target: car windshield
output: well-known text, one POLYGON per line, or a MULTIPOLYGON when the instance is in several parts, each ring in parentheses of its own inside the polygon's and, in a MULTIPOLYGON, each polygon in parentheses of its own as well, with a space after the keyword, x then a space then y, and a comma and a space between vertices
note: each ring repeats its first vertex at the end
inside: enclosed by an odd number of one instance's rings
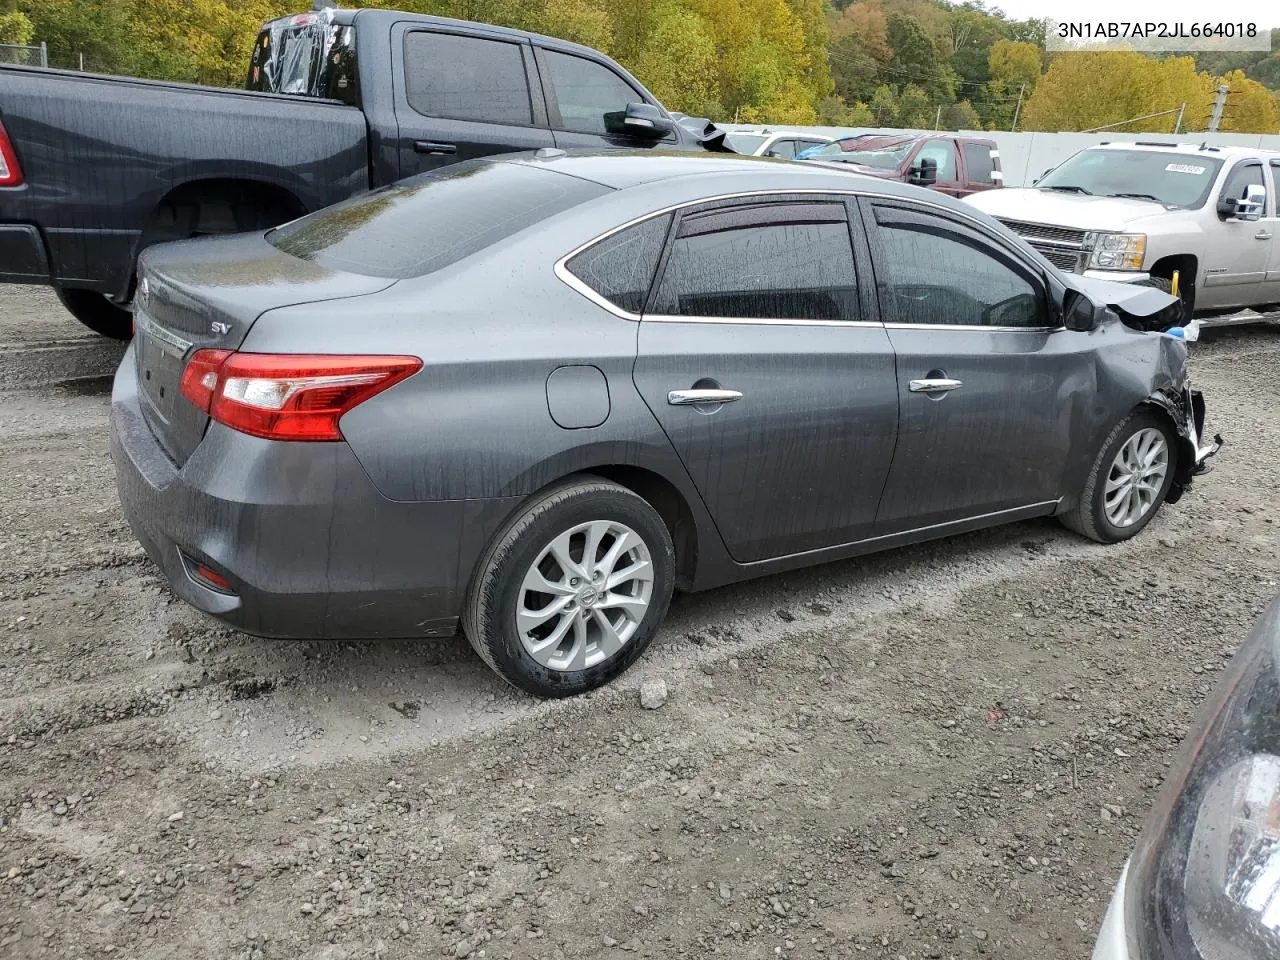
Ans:
POLYGON ((746 155, 752 155, 766 141, 767 137, 763 135, 736 133, 729 133, 726 137, 726 141, 731 148, 738 153, 746 155))
POLYGON ((1089 149, 1074 155, 1039 181, 1037 188, 1082 194, 1152 200, 1169 207, 1198 208, 1206 201, 1223 160, 1202 153, 1168 152, 1133 150, 1089 149))
POLYGON ((887 144, 882 140, 877 143, 874 139, 866 142, 836 141, 811 152, 806 151, 805 158, 854 163, 881 169, 897 169, 907 158, 913 145, 914 141, 891 142, 887 144))
POLYGON ((337 204, 270 231, 266 239, 282 252, 332 269, 369 276, 398 279, 416 277, 440 270, 547 218, 611 191, 593 182, 522 164, 479 159, 461 162, 337 204))

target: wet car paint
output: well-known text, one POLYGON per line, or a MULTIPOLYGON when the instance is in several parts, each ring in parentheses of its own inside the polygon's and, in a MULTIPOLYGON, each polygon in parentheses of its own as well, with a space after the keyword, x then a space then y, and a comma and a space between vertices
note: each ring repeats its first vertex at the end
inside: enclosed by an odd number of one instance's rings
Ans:
MULTIPOLYGON (((146 451, 158 446, 140 409, 132 352, 119 371, 113 401, 114 447, 127 514, 184 599, 253 633, 301 636, 424 636, 451 629, 478 559, 497 529, 536 491, 571 474, 595 473, 630 486, 665 511, 676 531, 680 587, 697 589, 1072 508, 1102 440, 1121 417, 1144 403, 1168 410, 1179 431, 1186 425, 1187 354, 1184 342, 1127 327, 1115 309, 1091 332, 1022 333, 1022 350, 1039 357, 1052 384, 1036 422, 1024 415, 1007 421, 1007 435, 1051 424, 1064 440, 1054 486, 1022 501, 992 505, 983 488, 993 472, 989 461, 955 474, 916 463, 901 471, 900 501, 927 498, 943 485, 982 510, 939 511, 926 522, 884 521, 869 502, 824 533, 811 518, 838 514, 849 496, 839 477, 874 448, 884 463, 907 431, 928 428, 899 417, 897 387, 886 380, 884 403, 868 406, 841 456, 813 441, 788 454, 774 426, 805 417, 816 391, 843 391, 847 371, 796 366, 806 349, 851 327, 782 327, 795 346, 785 349, 759 324, 710 324, 726 338, 757 337, 750 375, 773 390, 768 405, 726 407, 716 449, 700 469, 679 448, 679 428, 655 415, 662 387, 688 388, 690 355, 706 357, 704 376, 723 376, 701 324, 662 324, 665 343, 648 354, 648 373, 636 372, 647 325, 603 309, 554 275, 554 260, 621 224, 666 208, 746 191, 788 195, 798 190, 902 198, 963 217, 1038 265, 1039 255, 981 214, 934 193, 803 165, 742 158, 664 158, 650 154, 640 166, 630 157, 515 158, 502 163, 538 163, 616 189, 427 276, 398 280, 374 292, 326 300, 347 284, 325 277, 318 288, 271 276, 260 235, 204 241, 148 253, 148 270, 179 277, 197 303, 209 297, 252 321, 206 341, 251 352, 372 353, 421 356, 421 372, 345 415, 341 445, 259 441, 213 423, 184 464, 146 451), (551 413, 547 384, 557 371, 586 365, 599 369, 607 382, 608 414, 598 425, 566 430, 551 413), (789 454, 789 528, 763 506, 728 523, 722 507, 732 496, 708 483, 758 478, 761 464, 789 454), (243 601, 236 610, 184 575, 177 547, 226 571, 243 601), (239 285, 227 265, 243 258, 245 277, 239 285), (826 485, 806 498, 805 473, 826 485), (1056 354, 1074 355, 1068 374, 1056 354), (285 551, 295 539, 306 551, 285 551)), ((955 440, 971 447, 1010 413, 1009 390, 986 389, 955 440)), ((1132 311, 1159 311, 1174 300, 1156 291, 1125 301, 1110 297, 1132 311)), ((1078 282, 1044 264, 1046 285, 1059 297, 1078 282)), ((884 335, 884 327, 863 327, 858 335, 884 335)), ((860 495, 875 497, 874 472, 860 495)))

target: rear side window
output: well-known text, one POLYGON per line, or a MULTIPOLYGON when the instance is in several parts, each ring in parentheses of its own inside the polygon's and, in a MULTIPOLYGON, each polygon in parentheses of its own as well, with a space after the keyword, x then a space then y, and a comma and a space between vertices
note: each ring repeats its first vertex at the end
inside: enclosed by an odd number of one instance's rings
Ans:
POLYGON ((684 217, 661 281, 653 310, 655 314, 696 317, 790 320, 857 320, 857 287, 852 249, 843 203, 776 203, 733 208, 684 217))
POLYGON ((643 101, 643 97, 612 70, 598 63, 579 57, 544 49, 542 53, 550 78, 550 85, 559 108, 561 121, 558 128, 570 132, 606 135, 605 113, 624 111, 628 103, 643 101))
POLYGON ((441 269, 556 214, 611 191, 599 184, 524 165, 478 159, 457 163, 335 205, 275 229, 266 238, 281 252, 337 270, 377 277, 402 279, 421 276, 441 269))
POLYGON ((642 311, 661 253, 671 220, 670 214, 650 219, 618 232, 571 258, 566 264, 568 270, 588 287, 622 310, 637 314, 642 311))
POLYGON ((520 44, 459 35, 414 31, 405 36, 405 68, 406 94, 410 107, 423 115, 442 118, 517 125, 532 125, 532 109, 529 88, 520 44))
POLYGON ((968 181, 972 183, 988 183, 993 182, 991 175, 994 171, 994 160, 991 154, 991 148, 985 144, 965 143, 963 149, 968 181))

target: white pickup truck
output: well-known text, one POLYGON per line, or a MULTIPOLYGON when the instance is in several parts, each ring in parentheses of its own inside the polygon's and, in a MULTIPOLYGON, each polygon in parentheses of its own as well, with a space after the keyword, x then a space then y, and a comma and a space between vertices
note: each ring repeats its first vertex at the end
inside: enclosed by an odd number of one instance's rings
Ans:
POLYGON ((1280 219, 1277 215, 1280 151, 1141 142, 1104 144, 1084 149, 1047 173, 1030 188, 997 190, 971 195, 965 201, 1001 221, 1062 270, 1102 279, 1145 283, 1178 293, 1188 311, 1207 323, 1245 320, 1280 310, 1280 219))

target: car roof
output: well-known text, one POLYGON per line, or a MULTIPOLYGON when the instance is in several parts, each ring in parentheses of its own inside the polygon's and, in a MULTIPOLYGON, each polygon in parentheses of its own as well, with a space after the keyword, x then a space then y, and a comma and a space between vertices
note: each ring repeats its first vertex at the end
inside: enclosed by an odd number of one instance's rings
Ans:
POLYGON ((1217 146, 1205 144, 1146 141, 1134 142, 1106 142, 1088 147, 1089 150, 1124 150, 1148 152, 1176 152, 1191 155, 1216 156, 1226 158, 1249 156, 1254 157, 1261 155, 1280 156, 1280 150, 1257 147, 1233 146, 1217 146))
MULTIPOLYGON (((769 191, 828 189, 835 191, 865 190, 869 192, 898 195, 908 199, 926 192, 931 199, 949 199, 940 194, 877 177, 867 176, 814 163, 722 153, 689 151, 605 150, 542 150, 535 153, 507 154, 490 157, 491 161, 534 165, 597 183, 617 191, 668 180, 704 179, 716 181, 719 187, 732 177, 735 188, 752 189, 751 181, 754 177, 769 191)), ((956 201, 957 209, 966 209, 956 201)))
POLYGON ((834 139, 824 134, 808 132, 800 130, 784 128, 729 129, 725 128, 727 134, 732 135, 738 134, 756 136, 789 136, 821 139, 827 141, 834 139))

